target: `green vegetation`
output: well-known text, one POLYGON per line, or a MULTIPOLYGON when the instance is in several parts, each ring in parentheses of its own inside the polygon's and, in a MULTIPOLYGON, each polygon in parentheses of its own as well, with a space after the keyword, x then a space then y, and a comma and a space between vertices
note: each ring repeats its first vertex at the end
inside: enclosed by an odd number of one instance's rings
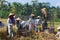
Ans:
MULTIPOLYGON (((30 14, 33 13, 37 16, 37 15, 40 15, 42 17, 43 20, 43 15, 41 11, 42 8, 46 8, 48 14, 48 19, 49 21, 52 20, 53 21, 54 20, 54 28, 56 29, 54 31, 57 32, 57 27, 60 26, 60 8, 59 7, 54 7, 54 6, 52 6, 50 7, 50 3, 39 3, 36 1, 36 3, 34 3, 34 1, 32 2, 33 4, 30 5, 30 4, 27 3, 23 5, 24 4, 18 3, 18 2, 14 2, 12 4, 6 1, 6 0, 0 0, 0 18, 4 18, 2 20, 6 24, 7 23, 7 19, 6 18, 8 18, 9 13, 12 12, 15 13, 16 16, 19 16, 20 18, 24 18, 24 17, 26 18, 29 17, 30 14), (6 5, 5 3, 7 3, 6 5), (4 3, 4 2, 6 2, 4 3), (5 18, 5 19, 4 19, 5 18)), ((15 40, 19 39, 22 40, 23 39, 23 40, 31 40, 32 39, 32 40, 35 40, 36 39, 36 40, 57 40, 54 34, 46 34, 46 33, 42 33, 42 32, 37 35, 32 35, 32 38, 31 37, 21 37, 21 38, 17 38, 15 40)), ((7 29, 6 29, 8 27, 0 28, 0 37, 1 39, 0 40, 4 39, 6 37, 6 31, 7 29)), ((48 27, 50 27, 51 25, 50 22, 48 22, 48 27)))
POLYGON ((56 21, 54 22, 60 22, 60 19, 58 18, 53 19, 56 21))
POLYGON ((60 16, 60 8, 58 7, 51 6, 50 8, 50 3, 39 3, 36 1, 37 2, 32 1, 33 4, 29 4, 27 3, 23 5, 23 4, 17 2, 13 2, 12 4, 5 0, 0 0, 0 18, 8 18, 9 13, 11 12, 15 13, 15 15, 20 17, 23 18, 26 16, 28 16, 32 13, 34 13, 36 16, 39 15, 42 17, 43 17, 43 15, 41 11, 42 8, 46 8, 48 15, 48 20, 52 20, 54 17, 56 22, 58 22, 56 21, 60 22, 60 18, 59 20, 60 16), (58 18, 58 19, 57 20, 57 18, 58 18))

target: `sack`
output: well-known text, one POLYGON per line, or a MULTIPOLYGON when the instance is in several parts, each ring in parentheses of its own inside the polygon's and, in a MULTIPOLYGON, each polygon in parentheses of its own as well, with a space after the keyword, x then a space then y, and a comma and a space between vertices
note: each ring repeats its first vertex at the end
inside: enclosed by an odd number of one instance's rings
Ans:
POLYGON ((13 31, 16 32, 18 31, 18 29, 16 25, 14 26, 13 27, 13 31))

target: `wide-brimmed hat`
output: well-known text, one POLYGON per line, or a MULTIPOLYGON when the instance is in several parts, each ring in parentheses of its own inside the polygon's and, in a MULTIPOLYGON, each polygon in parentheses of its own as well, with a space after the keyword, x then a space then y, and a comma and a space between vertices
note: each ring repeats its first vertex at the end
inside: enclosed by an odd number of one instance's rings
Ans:
POLYGON ((46 10, 46 8, 42 8, 41 10, 46 10))
POLYGON ((47 15, 46 8, 43 8, 41 9, 43 14, 47 15))
POLYGON ((31 14, 31 16, 36 16, 33 14, 31 14))
POLYGON ((21 20, 18 16, 18 18, 15 19, 19 21, 21 20))
POLYGON ((58 31, 60 29, 60 25, 57 29, 58 31))
POLYGON ((15 15, 14 14, 14 13, 10 13, 9 16, 15 15))

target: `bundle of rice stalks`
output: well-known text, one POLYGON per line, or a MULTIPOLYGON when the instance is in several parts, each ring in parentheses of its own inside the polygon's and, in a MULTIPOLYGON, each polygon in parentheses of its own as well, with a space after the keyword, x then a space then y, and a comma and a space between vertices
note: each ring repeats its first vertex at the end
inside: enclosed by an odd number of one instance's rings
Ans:
POLYGON ((37 35, 32 35, 31 39, 32 38, 34 40, 57 40, 57 39, 54 34, 48 34, 44 32, 41 32, 37 33, 37 35))
POLYGON ((4 33, 5 32, 7 31, 7 27, 0 27, 0 32, 4 33))
POLYGON ((20 39, 21 40, 25 40, 25 37, 21 36, 20 39))
POLYGON ((42 32, 38 35, 37 34, 38 39, 41 40, 57 40, 54 34, 49 34, 42 32))
POLYGON ((5 39, 7 34, 6 31, 7 31, 7 27, 0 27, 0 37, 1 39, 5 39))

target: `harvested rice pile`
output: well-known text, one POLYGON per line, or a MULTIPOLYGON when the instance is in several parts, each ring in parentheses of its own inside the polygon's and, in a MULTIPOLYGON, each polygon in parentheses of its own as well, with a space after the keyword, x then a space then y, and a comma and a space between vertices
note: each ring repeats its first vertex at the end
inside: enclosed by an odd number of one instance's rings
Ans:
POLYGON ((20 38, 13 39, 16 40, 57 40, 57 39, 54 34, 49 34, 42 32, 40 33, 39 33, 36 35, 32 35, 32 37, 25 37, 21 36, 20 38))

